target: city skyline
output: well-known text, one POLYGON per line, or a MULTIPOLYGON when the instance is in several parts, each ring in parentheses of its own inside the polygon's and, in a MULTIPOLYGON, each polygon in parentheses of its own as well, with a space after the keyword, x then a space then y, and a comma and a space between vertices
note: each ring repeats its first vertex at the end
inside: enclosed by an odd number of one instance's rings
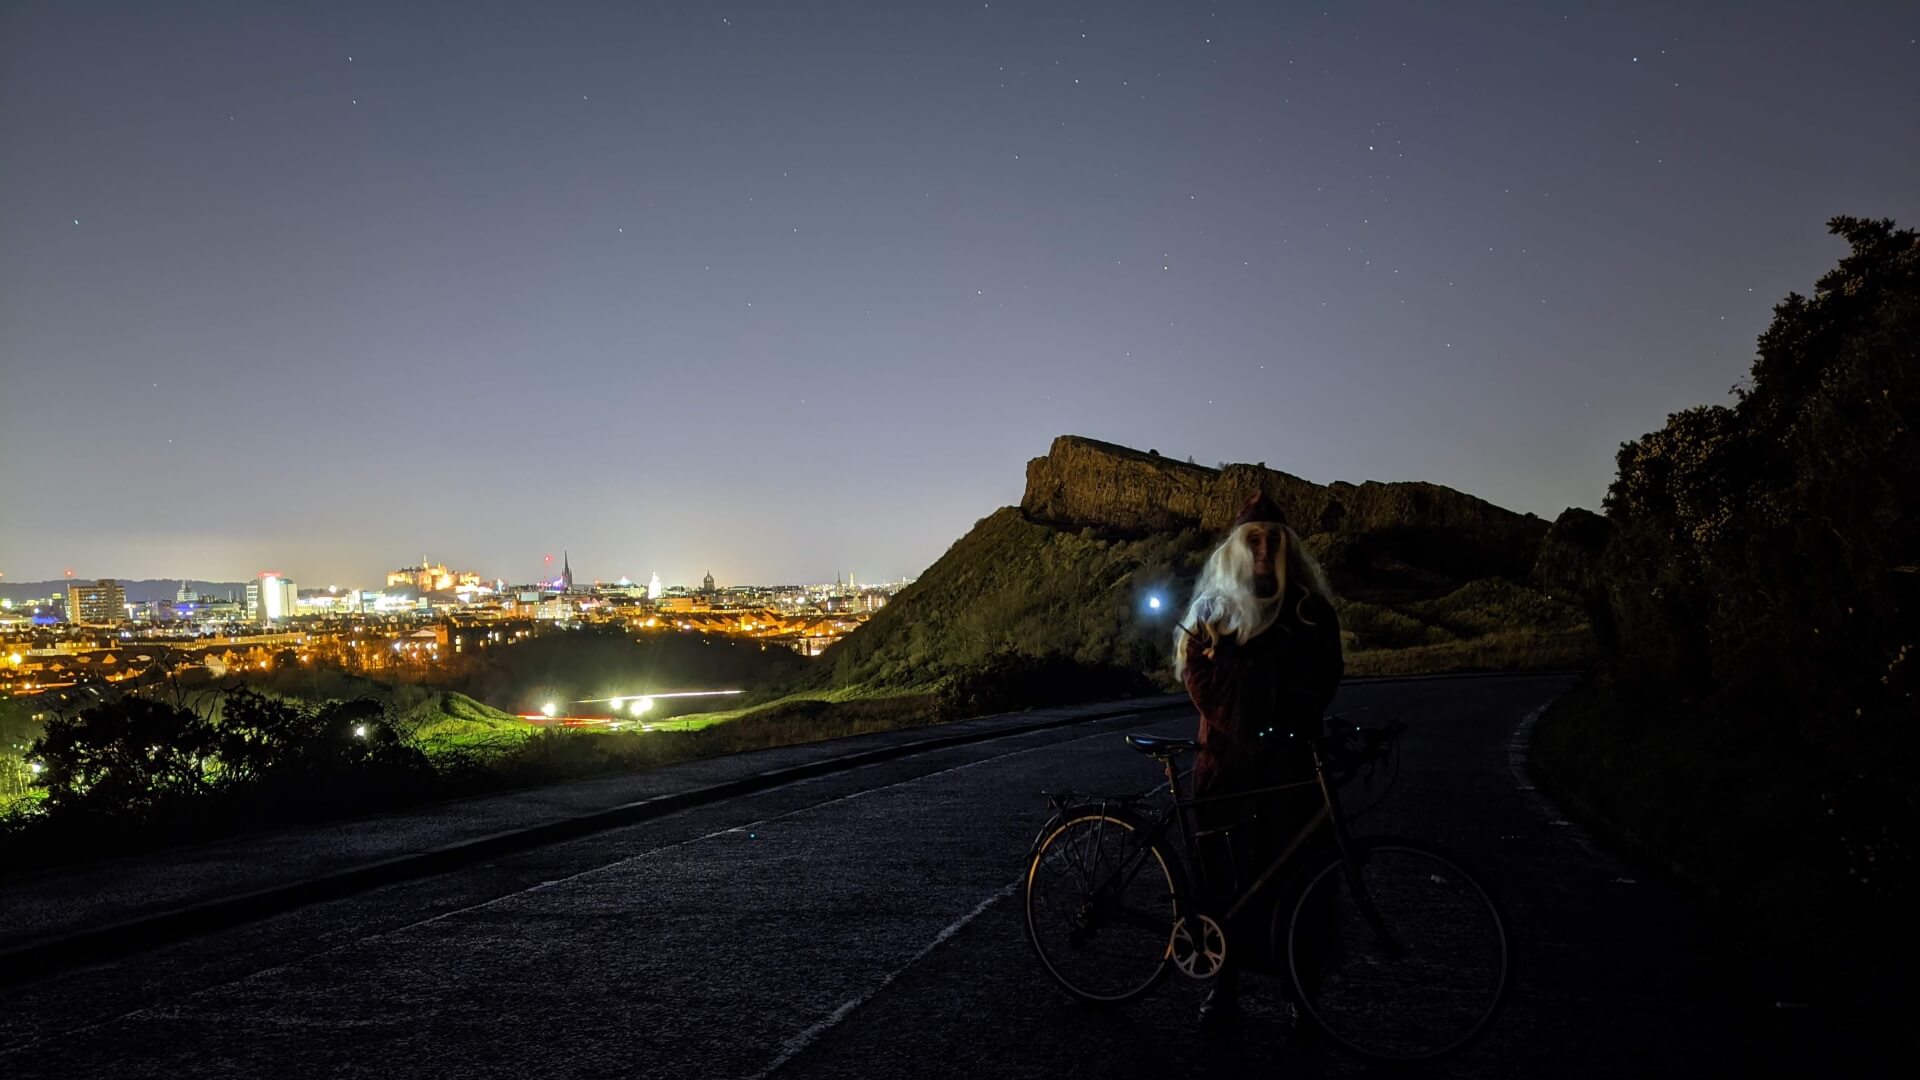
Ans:
POLYGON ((1305 8, 1247 2, 1121 10, 1105 4, 741 5, 722 11, 693 3, 453 11, 355 3, 241 12, 204 2, 104 13, 44 2, 9 7, 0 55, 0 581, 283 570, 317 581, 370 580, 401 551, 452 550, 505 578, 565 545, 581 565, 688 580, 722 566, 737 581, 806 581, 851 564, 886 580, 917 574, 994 508, 1018 502, 1025 462, 1070 433, 1212 463, 1257 460, 1312 481, 1429 481, 1540 517, 1600 504, 1619 446, 1741 381, 1774 302, 1812 282, 1843 250, 1823 225, 1835 213, 1920 221, 1920 21, 1892 5, 1305 8))
MULTIPOLYGON (((439 589, 421 589, 418 585, 394 583, 394 570, 363 576, 365 580, 330 580, 324 583, 309 582, 296 573, 264 570, 243 577, 183 575, 140 576, 65 572, 59 577, 15 580, 10 576, 0 576, 0 592, 17 592, 26 587, 50 586, 62 591, 74 586, 88 586, 98 583, 227 587, 237 591, 258 580, 270 577, 292 582, 302 594, 357 589, 371 594, 400 587, 426 592, 451 592, 467 588, 463 585, 439 589)), ((907 575, 897 578, 871 578, 843 570, 833 579, 796 579, 788 581, 728 581, 715 578, 709 572, 691 579, 665 578, 652 571, 645 575, 622 574, 609 577, 580 576, 573 585, 581 591, 605 587, 646 587, 652 582, 664 590, 703 591, 711 581, 713 590, 842 587, 896 585, 911 582, 917 575, 907 575)), ((520 579, 481 576, 479 587, 534 588, 553 586, 557 578, 537 576, 520 579)))

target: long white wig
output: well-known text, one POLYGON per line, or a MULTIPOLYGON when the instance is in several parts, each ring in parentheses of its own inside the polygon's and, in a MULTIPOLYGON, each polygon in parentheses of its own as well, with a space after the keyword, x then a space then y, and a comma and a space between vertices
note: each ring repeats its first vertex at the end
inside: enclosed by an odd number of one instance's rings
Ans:
MULTIPOLYGON (((1297 604, 1304 606, 1308 594, 1316 594, 1331 604, 1332 595, 1322 570, 1289 526, 1280 525, 1285 550, 1276 570, 1277 587, 1272 597, 1258 597, 1248 534, 1264 523, 1249 523, 1234 527, 1209 556, 1200 573, 1182 625, 1175 630, 1174 670, 1177 677, 1184 677, 1190 631, 1211 642, 1232 635, 1242 644, 1268 629, 1281 616, 1281 606, 1292 582, 1305 587, 1297 604)), ((1303 622, 1312 623, 1298 611, 1303 622)))

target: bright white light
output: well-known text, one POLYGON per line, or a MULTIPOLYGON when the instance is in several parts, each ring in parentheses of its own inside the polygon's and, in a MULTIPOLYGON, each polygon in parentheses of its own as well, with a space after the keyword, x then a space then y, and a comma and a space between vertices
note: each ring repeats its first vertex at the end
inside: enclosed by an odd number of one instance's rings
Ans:
POLYGON ((354 736, 365 738, 367 734, 367 729, 365 725, 356 725, 354 729, 354 736))
POLYGON ((1148 603, 1149 609, 1158 610, 1161 606, 1161 600, 1157 595, 1149 598, 1148 603))
POLYGON ((622 706, 624 702, 624 699, 616 697, 611 700, 611 709, 614 711, 618 711, 622 706))
POLYGON ((554 703, 549 702, 542 705, 540 710, 545 717, 552 718, 557 714, 557 708, 554 703))
POLYGON ((633 700, 630 704, 630 711, 635 715, 639 715, 650 710, 654 703, 652 697, 643 697, 633 700))
POLYGON ((36 776, 43 772, 44 768, 42 764, 38 762, 33 762, 29 764, 30 772, 36 776))

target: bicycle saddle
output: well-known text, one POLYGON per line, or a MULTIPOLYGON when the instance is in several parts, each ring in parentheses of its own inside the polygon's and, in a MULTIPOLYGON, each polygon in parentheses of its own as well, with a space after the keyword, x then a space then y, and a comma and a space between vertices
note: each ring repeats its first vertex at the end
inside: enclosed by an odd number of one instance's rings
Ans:
POLYGON ((1127 734, 1124 740, 1136 750, 1146 755, 1171 757, 1183 752, 1200 750, 1200 744, 1197 740, 1188 739, 1168 738, 1145 734, 1127 734))

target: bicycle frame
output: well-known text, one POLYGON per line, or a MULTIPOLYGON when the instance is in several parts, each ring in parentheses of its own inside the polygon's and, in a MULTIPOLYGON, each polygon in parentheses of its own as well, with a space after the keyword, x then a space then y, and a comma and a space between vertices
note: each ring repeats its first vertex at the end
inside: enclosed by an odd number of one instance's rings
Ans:
MULTIPOLYGON (((1311 748, 1315 779, 1264 787, 1222 795, 1180 798, 1179 775, 1172 756, 1162 757, 1168 792, 1174 801, 1171 811, 1153 815, 1134 856, 1098 887, 1105 893, 1125 887, 1144 864, 1146 852, 1168 834, 1177 820, 1182 840, 1181 857, 1187 877, 1200 879, 1203 908, 1228 903, 1221 922, 1231 921, 1283 871, 1289 869, 1295 857, 1323 826, 1330 826, 1348 884, 1362 915, 1384 945, 1397 954, 1404 948, 1390 933, 1359 877, 1351 848, 1351 837, 1320 747, 1311 748), (1221 828, 1199 830, 1190 819, 1197 807, 1227 802, 1258 801, 1263 806, 1277 799, 1282 793, 1317 786, 1322 796, 1320 809, 1294 833, 1289 843, 1236 897, 1222 898, 1207 877, 1205 864, 1198 856, 1198 842, 1202 837, 1224 833, 1258 815, 1258 809, 1221 828)), ((1136 802, 1141 796, 1099 798, 1101 806, 1113 801, 1136 802)))
POLYGON ((1321 807, 1295 831, 1286 847, 1236 897, 1232 897, 1223 917, 1231 921, 1283 870, 1324 825, 1331 825, 1335 842, 1344 859, 1348 852, 1346 823, 1317 747, 1312 751, 1315 779, 1246 790, 1223 795, 1182 798, 1179 788, 1179 774, 1171 757, 1163 759, 1168 791, 1173 800, 1173 810, 1149 832, 1150 839, 1158 839, 1176 819, 1179 824, 1182 841, 1183 860, 1199 879, 1209 903, 1224 900, 1207 876, 1206 866, 1199 856, 1198 840, 1206 836, 1225 833, 1257 816, 1259 810, 1287 792, 1318 786, 1322 796, 1321 807), (1201 830, 1192 820, 1200 806, 1252 801, 1261 806, 1224 827, 1201 830))

